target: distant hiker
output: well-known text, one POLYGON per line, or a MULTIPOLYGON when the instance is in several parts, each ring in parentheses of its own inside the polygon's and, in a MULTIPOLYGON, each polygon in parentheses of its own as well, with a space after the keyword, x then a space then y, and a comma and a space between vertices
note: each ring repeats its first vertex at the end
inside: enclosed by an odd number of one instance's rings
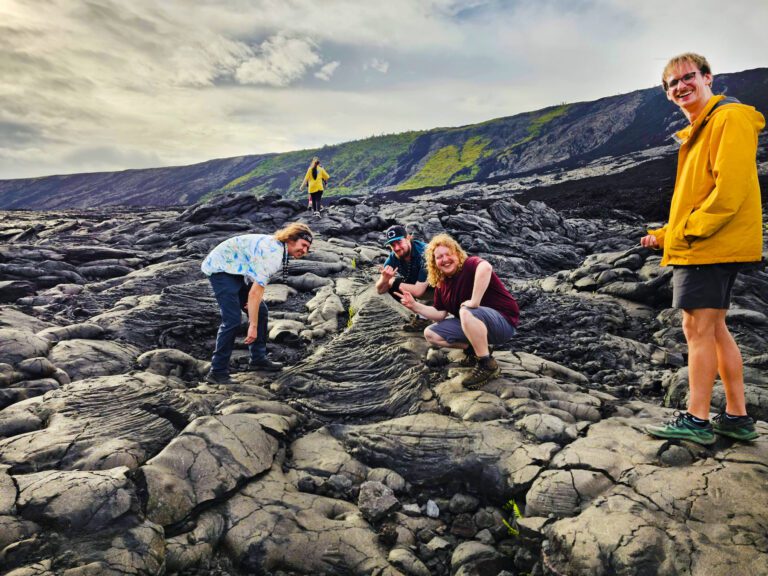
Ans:
POLYGON ((315 216, 320 216, 320 213, 323 209, 321 202, 324 189, 329 177, 329 175, 321 165, 318 157, 314 157, 300 186, 300 190, 307 186, 309 197, 309 201, 315 216))
MULTIPOLYGON (((391 251, 381 270, 381 274, 375 285, 378 294, 388 293, 399 301, 399 297, 394 293, 408 292, 418 299, 425 295, 429 287, 427 280, 427 270, 424 259, 426 244, 422 241, 413 239, 404 226, 397 224, 387 229, 385 242, 391 251)), ((411 332, 420 332, 429 325, 431 321, 415 313, 409 322, 403 326, 404 330, 411 332)))
POLYGON ((641 239, 641 246, 663 250, 662 265, 673 265, 673 306, 682 309, 682 326, 688 346, 689 399, 687 413, 680 414, 665 424, 646 427, 647 432, 655 437, 687 439, 705 445, 715 443, 715 433, 740 440, 752 440, 759 436, 746 409, 741 352, 726 325, 726 315, 736 276, 746 263, 761 261, 763 244, 761 199, 756 164, 758 135, 765 125, 764 117, 752 107, 721 95, 713 96, 711 68, 703 56, 687 53, 671 59, 662 73, 662 85, 669 100, 678 105, 691 124, 676 134, 680 142, 677 174, 668 223, 641 239), (714 426, 709 422, 710 404, 714 380, 719 372, 724 385, 726 400, 725 410, 714 418, 714 426))
POLYGON ((307 254, 313 240, 313 235, 309 227, 302 223, 290 223, 272 236, 261 234, 249 234, 236 236, 223 241, 214 248, 204 260, 201 269, 208 276, 220 309, 221 319, 210 369, 205 381, 215 384, 228 384, 233 383, 229 376, 229 361, 233 350, 236 333, 241 323, 241 315, 244 308, 247 312, 249 323, 245 344, 249 345, 250 358, 248 370, 280 371, 283 365, 267 358, 267 340, 268 310, 263 298, 265 288, 271 276, 282 269, 285 274, 289 257, 300 258, 307 254))
POLYGON ((499 345, 505 343, 515 335, 519 316, 518 304, 493 270, 490 263, 478 257, 468 255, 452 237, 446 234, 439 234, 430 241, 425 252, 429 284, 435 287, 434 306, 429 306, 416 302, 412 294, 403 291, 401 299, 404 306, 436 322, 424 330, 425 339, 434 346, 465 349, 464 365, 474 365, 473 370, 463 382, 464 387, 475 389, 500 373, 500 369, 489 349, 489 345, 499 345), (446 318, 450 312, 454 318, 446 318))

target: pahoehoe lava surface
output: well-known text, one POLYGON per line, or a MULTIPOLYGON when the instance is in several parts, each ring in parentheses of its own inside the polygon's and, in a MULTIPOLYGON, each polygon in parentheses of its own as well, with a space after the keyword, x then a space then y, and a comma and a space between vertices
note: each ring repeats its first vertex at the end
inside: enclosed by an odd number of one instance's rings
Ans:
MULTIPOLYGON (((12 576, 133 574, 416 575, 627 574, 759 575, 768 573, 768 315, 768 274, 758 266, 739 276, 727 321, 744 355, 747 406, 763 436, 751 444, 721 438, 711 447, 649 438, 642 427, 685 404, 687 391, 686 351, 678 314, 670 308, 670 272, 659 267, 660 256, 637 246, 648 219, 662 212, 663 199, 655 186, 642 214, 619 187, 587 206, 547 205, 555 190, 518 193, 501 182, 400 197, 340 200, 315 219, 300 204, 277 196, 226 195, 188 209, 4 212, 0 232, 0 567, 12 576), (371 289, 384 256, 382 231, 393 222, 407 223, 420 238, 448 231, 470 252, 488 259, 522 305, 519 335, 494 352, 503 373, 474 392, 461 387, 460 354, 429 351, 422 335, 402 331, 407 314, 391 297, 371 289), (218 323, 218 308, 198 264, 221 239, 247 231, 268 233, 293 220, 306 220, 318 234, 311 253, 268 287, 271 356, 288 364, 283 373, 246 372, 247 351, 239 344, 233 357, 236 385, 214 387, 203 382, 218 323)), ((722 385, 715 385, 714 407, 724 407, 722 385)), ((608 190, 622 180, 605 179, 599 185, 608 190)))

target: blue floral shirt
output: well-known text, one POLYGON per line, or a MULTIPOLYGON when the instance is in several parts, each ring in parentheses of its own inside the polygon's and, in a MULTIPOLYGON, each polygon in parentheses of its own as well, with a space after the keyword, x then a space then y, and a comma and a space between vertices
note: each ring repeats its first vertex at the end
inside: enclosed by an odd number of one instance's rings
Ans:
POLYGON ((285 247, 283 243, 277 240, 272 236, 261 234, 247 234, 233 237, 223 241, 214 248, 203 261, 201 268, 202 272, 208 276, 212 274, 222 272, 237 275, 242 275, 247 279, 265 287, 270 277, 281 269, 285 247))

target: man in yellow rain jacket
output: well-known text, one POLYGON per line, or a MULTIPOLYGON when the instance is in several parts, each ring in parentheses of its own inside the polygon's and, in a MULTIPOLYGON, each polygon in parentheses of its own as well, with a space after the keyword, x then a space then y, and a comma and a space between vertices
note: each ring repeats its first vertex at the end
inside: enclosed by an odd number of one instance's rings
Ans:
POLYGON ((765 125, 764 117, 752 107, 721 95, 713 96, 711 68, 704 56, 688 53, 671 59, 662 73, 662 83, 668 99, 680 107, 691 124, 676 134, 680 144, 676 182, 668 222, 662 229, 652 230, 641 241, 642 246, 663 250, 662 265, 673 265, 673 306, 683 310, 682 324, 689 351, 689 400, 687 412, 662 425, 647 426, 646 430, 655 437, 688 439, 704 445, 716 442, 715 433, 741 440, 753 440, 758 436, 752 419, 747 415, 744 391, 742 358, 737 345, 726 325, 725 319, 735 278, 744 263, 760 261, 762 257, 762 210, 756 163, 758 135, 765 125), (718 372, 725 387, 726 410, 714 418, 714 426, 708 421, 713 384, 718 372))

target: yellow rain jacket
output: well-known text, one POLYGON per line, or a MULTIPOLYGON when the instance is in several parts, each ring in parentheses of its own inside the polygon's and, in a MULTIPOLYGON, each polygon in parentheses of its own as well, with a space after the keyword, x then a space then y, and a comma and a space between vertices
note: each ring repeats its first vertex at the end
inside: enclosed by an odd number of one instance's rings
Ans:
POLYGON ((765 119, 754 107, 743 105, 734 99, 719 95, 711 98, 701 115, 692 124, 676 134, 681 143, 678 158, 677 174, 668 223, 660 229, 647 231, 655 236, 663 251, 662 265, 691 265, 736 262, 754 262, 762 260, 762 213, 756 161, 758 135, 765 125, 765 119))
POLYGON ((312 168, 308 168, 304 181, 308 186, 309 193, 319 192, 324 190, 324 183, 329 179, 329 175, 322 166, 317 166, 317 179, 312 179, 312 168))

